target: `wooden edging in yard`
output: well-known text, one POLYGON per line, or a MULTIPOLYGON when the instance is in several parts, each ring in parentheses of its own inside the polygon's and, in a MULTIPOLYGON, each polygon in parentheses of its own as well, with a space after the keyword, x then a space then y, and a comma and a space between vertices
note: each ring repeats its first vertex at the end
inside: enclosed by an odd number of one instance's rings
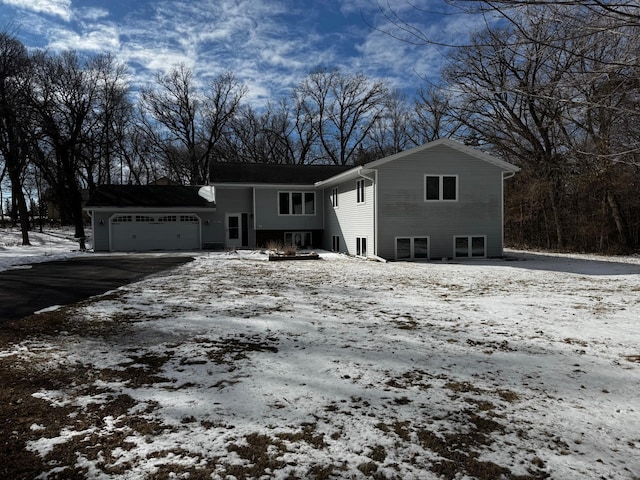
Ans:
POLYGON ((269 261, 283 261, 312 260, 316 260, 321 257, 317 254, 305 254, 301 255, 269 255, 269 261))

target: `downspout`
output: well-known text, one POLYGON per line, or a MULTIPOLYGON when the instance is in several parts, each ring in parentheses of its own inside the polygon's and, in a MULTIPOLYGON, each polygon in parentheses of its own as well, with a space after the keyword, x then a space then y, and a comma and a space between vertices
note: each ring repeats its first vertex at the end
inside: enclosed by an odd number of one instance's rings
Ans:
POLYGON ((253 228, 253 233, 254 247, 257 247, 257 227, 256 229, 257 223, 256 201, 256 187, 252 187, 252 201, 253 205, 252 206, 253 228))
POLYGON ((513 177, 514 177, 516 172, 506 172, 502 172, 501 195, 501 234, 502 232, 501 239, 501 256, 504 256, 504 197, 504 181, 513 177))
POLYGON ((373 220, 374 242, 374 249, 372 257, 378 260, 378 224, 377 219, 378 203, 377 189, 378 185, 377 178, 378 171, 373 169, 374 176, 373 178, 366 175, 362 172, 363 168, 361 167, 358 171, 358 175, 363 178, 372 182, 373 186, 374 204, 373 220))
POLYGON ((90 217, 91 221, 91 232, 92 230, 91 242, 94 252, 95 250, 95 244, 96 228, 95 224, 94 211, 92 210, 86 210, 86 214, 90 217))

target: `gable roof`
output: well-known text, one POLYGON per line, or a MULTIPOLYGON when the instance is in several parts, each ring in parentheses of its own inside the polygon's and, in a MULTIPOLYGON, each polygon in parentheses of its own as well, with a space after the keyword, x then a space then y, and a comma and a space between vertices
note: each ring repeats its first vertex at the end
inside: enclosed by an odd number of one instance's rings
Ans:
POLYGON ((177 207, 193 207, 210 208, 216 205, 209 202, 197 194, 201 186, 159 185, 99 185, 85 207, 158 207, 162 208, 177 207))
POLYGON ((446 138, 441 138, 405 151, 400 152, 395 154, 369 163, 364 166, 373 168, 396 159, 443 145, 452 148, 470 156, 474 157, 510 172, 516 172, 521 169, 516 166, 474 148, 465 145, 459 142, 446 138))
POLYGON ((481 151, 467 146, 448 138, 443 138, 382 158, 368 163, 362 166, 355 167, 348 171, 316 183, 316 186, 328 186, 349 179, 354 178, 367 173, 368 169, 373 169, 391 161, 440 146, 444 146, 452 148, 465 154, 471 156, 500 168, 504 171, 511 172, 518 172, 520 168, 481 151))
POLYGON ((210 167, 210 183, 214 185, 219 184, 242 184, 307 185, 311 186, 320 181, 334 176, 353 168, 353 166, 325 165, 302 165, 276 164, 211 162, 210 167))

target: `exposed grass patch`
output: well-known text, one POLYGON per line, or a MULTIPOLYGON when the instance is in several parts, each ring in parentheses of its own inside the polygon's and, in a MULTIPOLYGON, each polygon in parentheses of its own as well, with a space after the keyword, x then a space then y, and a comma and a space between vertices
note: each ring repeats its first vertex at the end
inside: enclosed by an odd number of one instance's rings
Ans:
POLYGON ((232 475, 237 478, 259 478, 263 475, 265 471, 272 471, 280 469, 285 466, 285 461, 276 459, 286 450, 281 440, 267 435, 257 433, 253 433, 248 435, 239 443, 228 446, 228 452, 234 452, 242 459, 246 460, 247 464, 224 465, 224 473, 227 475, 232 475))
POLYGON ((317 449, 324 449, 327 445, 324 439, 324 434, 317 434, 316 431, 317 424, 303 424, 301 430, 293 433, 280 433, 276 434, 277 438, 293 443, 303 441, 317 449))

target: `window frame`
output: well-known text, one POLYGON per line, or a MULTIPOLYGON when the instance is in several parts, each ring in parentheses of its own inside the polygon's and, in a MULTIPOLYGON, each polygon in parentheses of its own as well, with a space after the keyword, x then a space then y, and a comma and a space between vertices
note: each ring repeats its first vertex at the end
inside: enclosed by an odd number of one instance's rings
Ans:
POLYGON ((368 251, 367 238, 366 236, 364 237, 356 237, 356 256, 361 257, 367 258, 368 256, 368 251))
POLYGON ((458 202, 459 196, 459 174, 424 174, 423 193, 424 202, 430 203, 435 202, 448 202, 453 203, 458 202), (444 198, 444 179, 455 178, 455 198, 444 198), (428 198, 428 178, 438 178, 438 198, 428 198))
POLYGON ((285 246, 291 246, 299 248, 311 247, 313 244, 313 232, 307 230, 305 231, 285 231, 283 238, 285 246), (299 245, 296 244, 295 239, 296 235, 299 235, 301 240, 301 244, 299 245), (288 236, 291 239, 288 242, 288 236))
POLYGON ((455 235, 453 238, 453 258, 461 258, 480 259, 487 258, 487 235, 455 235), (467 255, 457 255, 457 239, 467 239, 467 255), (473 241, 476 239, 482 239, 483 243, 483 256, 473 254, 473 241))
POLYGON ((337 186, 331 189, 330 197, 331 199, 331 204, 334 209, 338 208, 339 207, 339 203, 338 196, 339 190, 337 186))
POLYGON ((316 216, 317 212, 317 197, 315 191, 303 190, 297 190, 293 191, 278 191, 277 195, 278 203, 278 216, 316 216), (307 212, 308 199, 310 195, 312 199, 311 206, 311 211, 307 212), (295 209, 299 206, 301 213, 295 213, 294 209, 295 209), (283 197, 286 196, 286 203, 283 203, 283 197), (283 206, 286 206, 286 212, 283 213, 283 206), (294 203, 294 198, 297 202, 299 198, 300 203, 294 203))
POLYGON ((430 260, 430 253, 431 243, 430 236, 426 235, 416 235, 412 236, 398 236, 394 237, 394 250, 395 260, 430 260), (398 258, 398 240, 409 240, 409 257, 398 258), (426 256, 416 257, 415 252, 415 240, 426 240, 427 246, 426 256))
POLYGON ((228 215, 227 220, 227 238, 230 240, 240 240, 241 230, 241 217, 238 215, 228 215), (231 219, 237 220, 236 225, 232 224, 231 219))
POLYGON ((356 180, 356 204, 360 205, 366 203, 366 188, 365 179, 358 179, 360 180, 356 180))
POLYGON ((338 235, 333 235, 332 238, 332 251, 337 252, 341 251, 340 250, 340 236, 338 235))

